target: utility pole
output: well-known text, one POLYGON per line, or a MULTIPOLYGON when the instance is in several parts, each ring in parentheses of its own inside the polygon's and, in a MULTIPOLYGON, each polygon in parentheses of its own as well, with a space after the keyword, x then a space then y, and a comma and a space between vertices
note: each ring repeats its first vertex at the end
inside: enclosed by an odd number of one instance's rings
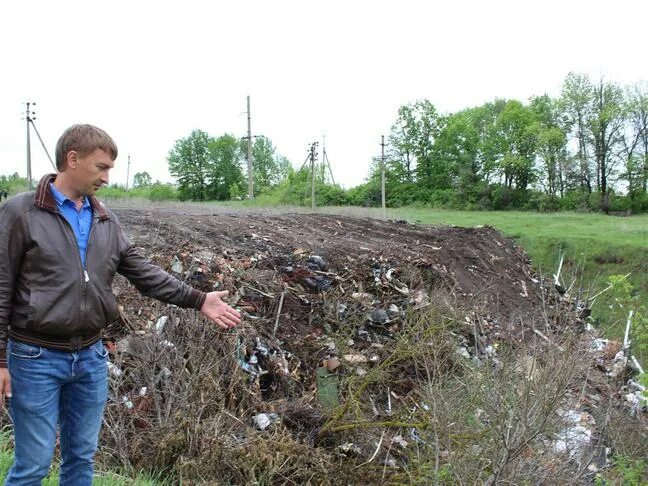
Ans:
POLYGON ((381 137, 381 185, 382 205, 382 209, 383 219, 386 219, 386 206, 385 183, 385 149, 384 134, 381 137))
POLYGON ((30 132, 30 124, 32 120, 31 116, 35 114, 34 112, 30 111, 30 105, 34 105, 37 103, 30 102, 26 102, 26 149, 27 167, 27 171, 28 187, 30 191, 33 189, 32 175, 31 166, 31 155, 30 132))
POLYGON ((248 176, 248 199, 253 199, 254 195, 253 180, 253 173, 252 150, 252 138, 251 125, 250 102, 250 97, 248 94, 247 99, 247 125, 248 129, 247 138, 247 154, 248 176))
POLYGON ((316 147, 319 142, 314 142, 311 146, 310 160, 311 162, 311 209, 315 209, 315 180, 316 176, 315 171, 316 147))
POLYGON ((131 157, 129 153, 128 155, 127 171, 126 178, 126 191, 128 191, 129 187, 129 177, 131 161, 131 157))

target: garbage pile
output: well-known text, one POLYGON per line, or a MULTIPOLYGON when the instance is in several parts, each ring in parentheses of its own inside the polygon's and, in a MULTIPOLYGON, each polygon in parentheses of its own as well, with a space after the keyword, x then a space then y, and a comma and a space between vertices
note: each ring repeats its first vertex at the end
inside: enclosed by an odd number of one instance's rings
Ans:
MULTIPOLYGON (((239 462, 250 445, 282 444, 272 454, 281 455, 281 448, 293 443, 314 472, 321 468, 345 470, 347 480, 357 473, 368 474, 363 464, 382 461, 380 475, 406 470, 410 451, 431 447, 427 426, 417 418, 433 413, 420 397, 432 365, 427 354, 419 354, 428 342, 440 356, 435 373, 461 373, 465 365, 500 367, 499 349, 537 340, 556 347, 553 336, 568 328, 577 335, 587 329, 581 317, 585 302, 556 291, 552 284, 533 272, 526 254, 492 228, 425 227, 403 222, 368 221, 338 216, 297 215, 269 216, 259 215, 150 213, 123 211, 119 217, 141 252, 170 273, 202 291, 229 290, 228 302, 243 313, 244 323, 230 332, 219 332, 194 313, 143 298, 120 276, 113 285, 120 304, 121 319, 105 332, 110 352, 111 391, 104 434, 104 455, 130 467, 165 468, 205 475, 209 463, 231 464, 231 481, 247 482, 239 462), (360 427, 367 417, 384 426, 360 427), (456 321, 436 311, 441 308, 456 313, 456 321), (444 322, 439 335, 426 331, 444 322), (410 329, 412 321, 422 324, 416 335, 410 329), (419 336, 407 346, 402 340, 419 336)), ((592 419, 581 409, 559 411, 565 426, 554 438, 553 449, 573 459, 574 450, 592 439, 592 419)), ((598 360, 610 345, 592 337, 598 360)), ((627 399, 635 415, 645 412, 644 402, 627 399)), ((639 397, 637 384, 628 384, 627 394, 639 397)), ((441 461, 451 457, 450 448, 439 451, 441 461)), ((295 457, 293 448, 285 457, 295 457)))

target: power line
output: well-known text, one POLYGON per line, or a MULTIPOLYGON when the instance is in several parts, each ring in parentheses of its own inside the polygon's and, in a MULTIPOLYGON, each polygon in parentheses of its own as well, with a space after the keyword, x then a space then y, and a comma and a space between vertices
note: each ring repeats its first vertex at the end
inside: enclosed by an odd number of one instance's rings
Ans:
MULTIPOLYGON (((332 183, 334 186, 336 185, 330 163, 326 149, 325 143, 326 141, 326 137, 324 134, 323 138, 322 155, 322 164, 328 167, 328 168, 332 183)), ((325 171, 325 167, 323 167, 323 174, 325 171)))
POLYGON ((55 171, 58 172, 57 168, 48 150, 47 149, 45 144, 33 120, 36 118, 32 118, 31 120, 31 124, 35 131, 43 149, 45 152, 48 158, 50 163, 55 171))
POLYGON ((26 157, 27 171, 28 187, 30 191, 33 190, 32 165, 31 162, 31 131, 30 127, 33 127, 39 141, 47 157, 55 172, 57 172, 56 166, 34 122, 36 113, 35 111, 32 111, 31 107, 35 106, 36 102, 25 102, 26 108, 25 112, 26 128, 26 157))

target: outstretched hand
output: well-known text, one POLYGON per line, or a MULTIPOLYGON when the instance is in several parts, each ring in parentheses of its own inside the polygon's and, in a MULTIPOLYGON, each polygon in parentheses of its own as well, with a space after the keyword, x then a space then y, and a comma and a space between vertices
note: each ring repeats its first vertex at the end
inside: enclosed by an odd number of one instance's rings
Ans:
POLYGON ((206 298, 200 310, 203 314, 209 318, 220 327, 224 329, 229 329, 234 327, 241 322, 241 317, 239 312, 225 303, 222 299, 228 295, 229 291, 214 291, 206 294, 206 298))

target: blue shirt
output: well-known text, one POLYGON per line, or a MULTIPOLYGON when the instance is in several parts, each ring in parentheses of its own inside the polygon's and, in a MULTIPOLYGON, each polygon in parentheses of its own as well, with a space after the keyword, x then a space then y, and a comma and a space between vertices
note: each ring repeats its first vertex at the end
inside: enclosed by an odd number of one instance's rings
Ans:
POLYGON ((69 199, 56 188, 53 183, 50 183, 50 189, 56 201, 59 211, 69 223, 74 233, 83 268, 85 269, 86 261, 86 254, 89 234, 92 222, 92 209, 88 198, 84 197, 83 205, 80 210, 77 210, 76 203, 69 199))

